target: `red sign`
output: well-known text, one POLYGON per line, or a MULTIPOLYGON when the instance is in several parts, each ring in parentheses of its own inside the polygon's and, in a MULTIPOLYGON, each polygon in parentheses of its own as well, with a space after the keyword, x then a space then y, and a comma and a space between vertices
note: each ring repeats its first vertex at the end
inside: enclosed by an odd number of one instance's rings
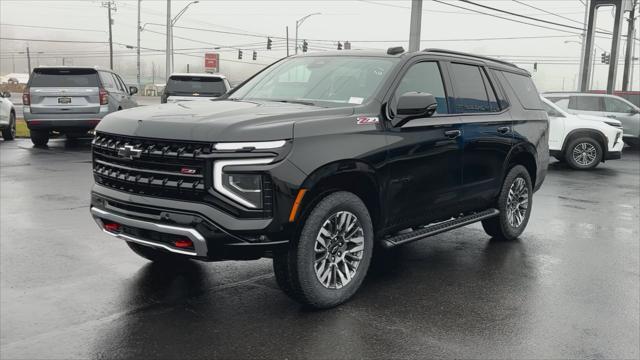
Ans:
POLYGON ((205 71, 210 72, 218 72, 219 66, 219 54, 217 53, 205 53, 205 60, 204 67, 205 71))

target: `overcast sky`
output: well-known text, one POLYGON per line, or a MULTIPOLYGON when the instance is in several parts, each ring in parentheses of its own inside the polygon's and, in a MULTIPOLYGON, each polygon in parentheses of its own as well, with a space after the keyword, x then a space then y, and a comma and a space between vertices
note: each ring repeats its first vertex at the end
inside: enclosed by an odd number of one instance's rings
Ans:
MULTIPOLYGON (((192 71, 202 71, 204 51, 217 51, 221 53, 221 71, 237 82, 263 66, 285 55, 285 27, 289 26, 290 47, 294 52, 295 20, 311 13, 322 13, 308 19, 300 28, 299 39, 308 39, 310 51, 324 51, 335 48, 338 41, 351 41, 353 49, 374 48, 382 49, 398 45, 407 48, 411 0, 381 1, 240 1, 202 0, 189 8, 175 25, 175 71, 185 71, 188 63, 192 71), (273 50, 266 51, 267 36, 273 36, 273 50), (237 49, 243 49, 243 60, 237 60, 237 49), (252 50, 258 51, 258 61, 251 60, 252 50), (216 46, 225 46, 219 50, 212 50, 216 46)), ((435 47, 502 57, 534 73, 534 78, 540 90, 568 90, 574 87, 577 76, 580 48, 578 31, 518 18, 456 1, 439 2, 424 0, 422 23, 422 48, 435 47), (453 5, 503 16, 517 21, 509 21, 458 8, 453 5), (528 22, 564 31, 535 27, 522 22, 528 22), (533 72, 533 62, 538 62, 538 72, 533 72)), ((0 37, 34 40, 0 40, 0 73, 26 72, 26 45, 31 49, 32 65, 61 65, 63 60, 69 65, 98 65, 108 67, 108 45, 103 43, 108 40, 107 10, 99 0, 61 1, 1 0, 0 5, 0 37), (41 42, 34 39, 69 41, 84 41, 96 43, 41 42)), ((147 23, 141 37, 143 80, 150 81, 155 67, 156 83, 164 82, 164 54, 152 51, 165 49, 166 2, 162 0, 142 0, 142 22, 147 23)), ((135 83, 135 50, 127 49, 125 45, 136 46, 137 0, 118 0, 113 14, 114 66, 129 82, 135 83)), ((482 4, 546 20, 579 27, 584 18, 584 6, 580 0, 546 1, 478 1, 482 4)), ((601 50, 597 50, 594 88, 606 88, 606 66, 599 64, 601 50)), ((614 23, 610 9, 603 9, 598 16, 598 26, 608 31, 614 23)), ((172 7, 174 16, 190 2, 173 0, 172 7)), ((640 67, 636 65, 633 88, 639 90, 640 67)), ((608 50, 611 40, 599 38, 596 45, 608 50)), ((640 43, 636 42, 635 56, 640 56, 640 43)), ((622 77, 622 65, 617 76, 622 77)), ((624 53, 624 40, 620 49, 624 53)), ((626 35, 626 23, 622 29, 626 35)))

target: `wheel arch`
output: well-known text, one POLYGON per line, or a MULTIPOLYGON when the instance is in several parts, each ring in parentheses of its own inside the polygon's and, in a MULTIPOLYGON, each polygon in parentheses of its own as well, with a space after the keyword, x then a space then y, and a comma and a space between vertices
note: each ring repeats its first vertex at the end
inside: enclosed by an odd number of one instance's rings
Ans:
POLYGON ((575 129, 568 133, 563 143, 561 151, 564 155, 570 142, 579 137, 583 136, 592 138, 598 142, 601 145, 603 153, 602 156, 603 160, 605 159, 608 152, 608 142, 607 138, 601 131, 594 129, 582 128, 578 128, 580 129, 575 129))
POLYGON ((326 164, 315 170, 306 178, 301 187, 307 190, 296 215, 296 223, 300 219, 304 219, 318 202, 328 194, 339 191, 347 191, 353 193, 361 199, 369 211, 375 230, 379 227, 376 225, 382 216, 381 211, 380 184, 377 173, 371 165, 361 160, 351 159, 345 159, 336 161, 326 164))
POLYGON ((538 167, 536 159, 537 157, 537 153, 535 147, 531 144, 521 144, 512 149, 507 159, 503 173, 503 179, 505 178, 511 168, 517 165, 522 165, 526 168, 530 175, 532 184, 535 186, 538 173, 538 167))

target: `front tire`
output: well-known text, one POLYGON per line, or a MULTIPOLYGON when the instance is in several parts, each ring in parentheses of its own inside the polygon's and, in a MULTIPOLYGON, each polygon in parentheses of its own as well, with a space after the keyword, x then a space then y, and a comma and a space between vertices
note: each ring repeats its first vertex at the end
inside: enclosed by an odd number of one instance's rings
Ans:
POLYGON ((6 128, 2 130, 2 136, 5 141, 10 141, 15 139, 16 133, 16 122, 15 113, 11 112, 10 115, 9 127, 6 128))
POLYGON ((316 205, 305 220, 299 237, 291 241, 288 250, 274 254, 274 270, 278 284, 286 294, 304 305, 319 309, 333 307, 345 302, 353 296, 363 282, 369 267, 373 250, 373 227, 370 215, 364 203, 354 194, 347 192, 336 192, 327 196, 316 205))
POLYGON ((567 147, 565 154, 565 158, 569 166, 577 170, 586 170, 595 168, 601 161, 603 157, 603 149, 599 142, 592 138, 587 137, 583 137, 572 140, 567 147))
POLYGON ((35 146, 46 146, 49 140, 50 136, 50 135, 49 131, 45 130, 30 130, 30 135, 32 142, 35 146))
POLYGON ((499 215, 482 221, 482 226, 487 234, 498 240, 512 241, 522 234, 528 222, 531 211, 533 190, 530 176, 526 168, 520 164, 512 168, 507 175, 503 184, 497 203, 497 207, 500 212, 499 215))
POLYGON ((150 247, 127 241, 126 243, 133 252, 142 257, 153 262, 165 264, 177 264, 186 262, 190 259, 182 255, 172 253, 165 251, 155 249, 150 247))

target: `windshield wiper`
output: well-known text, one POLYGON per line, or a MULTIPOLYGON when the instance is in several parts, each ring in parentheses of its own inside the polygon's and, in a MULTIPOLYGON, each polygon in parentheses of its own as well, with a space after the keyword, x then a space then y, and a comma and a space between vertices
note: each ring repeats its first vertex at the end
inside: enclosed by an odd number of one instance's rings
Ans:
POLYGON ((305 105, 310 106, 316 106, 316 104, 312 102, 299 100, 295 100, 277 99, 264 99, 268 101, 269 101, 285 103, 289 103, 305 105))

